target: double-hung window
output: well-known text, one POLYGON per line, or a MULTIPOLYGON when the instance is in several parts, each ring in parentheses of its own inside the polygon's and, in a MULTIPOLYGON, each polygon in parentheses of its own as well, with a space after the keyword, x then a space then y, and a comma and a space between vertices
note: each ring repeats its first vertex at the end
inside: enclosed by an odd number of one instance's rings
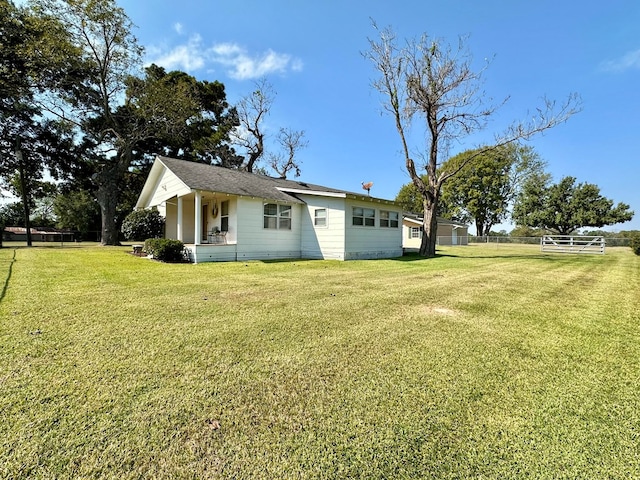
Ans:
POLYGON ((265 229, 282 229, 291 230, 291 205, 283 205, 268 203, 264 205, 264 223, 263 225, 265 229))
POLYGON ((399 222, 399 216, 398 212, 380 210, 380 227, 398 228, 399 222))
POLYGON ((353 207, 352 216, 352 225, 357 226, 366 226, 375 227, 375 209, 369 208, 357 207, 353 207))
POLYGON ((410 238, 421 238, 422 236, 422 228, 420 227, 411 227, 410 234, 410 238))
POLYGON ((223 201, 221 204, 221 231, 226 232, 228 231, 229 227, 229 201, 223 201))
POLYGON ((327 209, 323 208, 319 208, 314 210, 314 225, 317 227, 323 227, 327 226, 327 209))

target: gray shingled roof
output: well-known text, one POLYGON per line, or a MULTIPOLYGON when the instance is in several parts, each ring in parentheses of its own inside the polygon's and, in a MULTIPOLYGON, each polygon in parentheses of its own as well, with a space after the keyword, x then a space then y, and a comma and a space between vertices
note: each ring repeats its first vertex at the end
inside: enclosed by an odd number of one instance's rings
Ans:
POLYGON ((235 195, 256 197, 289 202, 303 203, 292 194, 288 194, 278 189, 301 191, 337 193, 341 194, 362 196, 363 195, 299 181, 281 179, 205 164, 159 156, 157 158, 190 188, 200 190, 231 194, 235 195))

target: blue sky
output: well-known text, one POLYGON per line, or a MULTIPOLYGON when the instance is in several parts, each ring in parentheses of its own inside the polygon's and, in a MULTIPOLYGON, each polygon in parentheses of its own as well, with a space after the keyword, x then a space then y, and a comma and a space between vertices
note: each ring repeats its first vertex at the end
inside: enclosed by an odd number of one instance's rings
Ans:
POLYGON ((566 123, 529 142, 548 164, 548 170, 556 180, 570 174, 582 182, 596 183, 606 197, 629 204, 637 213, 635 220, 612 229, 640 229, 640 123, 637 116, 640 105, 640 1, 599 2, 430 0, 397 2, 395 7, 389 1, 340 1, 306 2, 289 0, 220 2, 199 0, 161 1, 120 0, 137 27, 137 36, 147 50, 147 59, 171 69, 182 69, 199 78, 224 82, 231 103, 250 92, 257 78, 266 77, 278 93, 265 129, 274 134, 281 125, 305 131, 310 147, 300 152, 303 180, 358 192, 362 181, 373 181, 372 195, 392 199, 407 180, 398 136, 391 118, 381 114, 381 97, 370 86, 377 73, 361 53, 368 49, 368 38, 375 38, 371 18, 381 27, 392 26, 400 39, 412 38, 424 33, 455 43, 460 35, 469 35, 468 46, 479 68, 486 57, 492 61, 484 76, 486 94, 498 100, 510 96, 483 134, 461 140, 453 154, 492 140, 494 134, 541 105, 543 96, 562 102, 572 91, 582 96, 583 110, 566 123))
POLYGON ((220 80, 226 87, 228 100, 233 103, 251 91, 259 77, 266 77, 278 94, 265 127, 268 134, 275 134, 280 126, 304 131, 310 146, 300 152, 302 180, 358 192, 363 181, 374 181, 371 195, 393 199, 408 178, 392 117, 381 114, 381 96, 370 86, 377 73, 361 53, 368 50, 368 38, 377 38, 370 21, 393 28, 401 40, 425 33, 455 44, 460 35, 469 35, 468 46, 479 68, 487 57, 492 61, 484 76, 484 91, 496 100, 510 97, 482 134, 461 141, 451 155, 489 141, 514 120, 523 119, 547 97, 562 102, 573 91, 582 97, 583 110, 567 122, 528 142, 548 164, 547 168, 556 181, 569 174, 582 182, 596 183, 607 198, 630 204, 636 213, 634 220, 608 229, 640 229, 640 122, 637 117, 640 106, 640 3, 635 0, 602 1, 448 0, 355 1, 247 0, 118 0, 137 27, 135 33, 146 50, 146 60, 171 69, 184 70, 201 80, 220 80))

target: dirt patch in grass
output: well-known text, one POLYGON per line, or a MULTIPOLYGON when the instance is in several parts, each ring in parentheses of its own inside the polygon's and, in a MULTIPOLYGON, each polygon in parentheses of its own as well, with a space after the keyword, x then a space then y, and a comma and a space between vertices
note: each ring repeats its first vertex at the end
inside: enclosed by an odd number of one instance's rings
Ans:
POLYGON ((433 315, 433 314, 447 316, 455 316, 460 315, 458 311, 445 307, 433 305, 422 305, 419 307, 421 312, 426 314, 433 315))

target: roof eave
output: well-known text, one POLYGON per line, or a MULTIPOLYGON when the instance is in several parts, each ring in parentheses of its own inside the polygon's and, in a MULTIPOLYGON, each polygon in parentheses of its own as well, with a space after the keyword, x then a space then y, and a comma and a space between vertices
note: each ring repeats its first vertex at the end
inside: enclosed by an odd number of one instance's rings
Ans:
POLYGON ((301 194, 317 196, 329 197, 340 198, 346 198, 347 194, 340 192, 333 192, 313 190, 296 189, 284 187, 276 187, 276 189, 284 193, 301 194))

